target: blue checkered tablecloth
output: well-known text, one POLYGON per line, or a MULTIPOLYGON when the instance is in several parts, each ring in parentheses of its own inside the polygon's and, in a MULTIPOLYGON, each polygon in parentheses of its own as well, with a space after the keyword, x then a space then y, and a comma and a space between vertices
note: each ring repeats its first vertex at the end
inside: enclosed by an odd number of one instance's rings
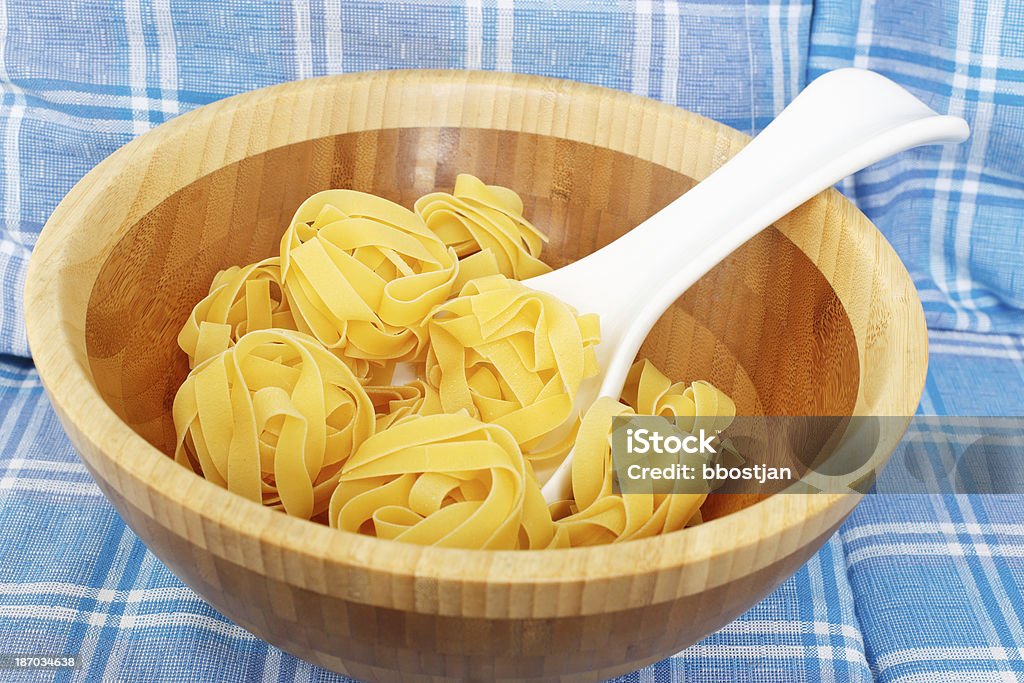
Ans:
MULTIPOLYGON (((262 642, 222 617, 170 574, 122 523, 80 465, 41 389, 25 342, 21 303, 25 266, 38 232, 60 197, 94 164, 134 136, 182 112, 230 94, 290 79, 347 71, 405 67, 474 68, 522 71, 585 81, 673 102, 751 133, 762 128, 808 81, 824 71, 850 64, 874 69, 905 85, 939 111, 965 116, 974 135, 960 147, 917 149, 877 165, 841 185, 895 245, 919 288, 931 330, 931 365, 920 412, 944 415, 1024 415, 1024 6, 1017 0, 619 0, 417 0, 409 3, 354 0, 0 0, 0 602, 0 652, 77 653, 82 664, 76 672, 0 675, 0 680, 235 681, 340 680, 262 642)), ((742 618, 670 659, 624 678, 639 681, 1024 681, 1024 495, 868 496, 834 538, 800 571, 742 618)))

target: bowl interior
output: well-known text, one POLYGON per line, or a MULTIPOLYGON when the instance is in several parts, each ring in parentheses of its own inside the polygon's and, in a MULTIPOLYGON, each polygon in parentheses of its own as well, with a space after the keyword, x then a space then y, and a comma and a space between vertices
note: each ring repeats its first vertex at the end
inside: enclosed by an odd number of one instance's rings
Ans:
MULTIPOLYGON (((90 294, 86 319, 86 349, 96 387, 109 406, 136 432, 164 453, 172 453, 175 438, 170 408, 177 388, 187 372, 187 362, 175 339, 194 303, 204 296, 217 270, 277 254, 279 240, 297 206, 310 194, 328 188, 350 188, 376 193, 410 207, 418 196, 434 190, 451 190, 458 172, 474 173, 486 182, 509 186, 523 196, 527 216, 551 237, 542 257, 555 268, 581 257, 623 234, 694 185, 694 179, 657 164, 599 146, 543 135, 483 128, 389 128, 341 134, 287 145, 231 163, 199 179, 165 199, 127 231, 104 262, 90 294)), ((707 379, 732 396, 741 415, 850 415, 857 399, 860 370, 854 328, 835 291, 815 264, 774 227, 747 243, 685 293, 661 319, 640 351, 675 380, 707 379)), ((710 496, 704 515, 715 518, 753 503, 756 496, 710 496)))

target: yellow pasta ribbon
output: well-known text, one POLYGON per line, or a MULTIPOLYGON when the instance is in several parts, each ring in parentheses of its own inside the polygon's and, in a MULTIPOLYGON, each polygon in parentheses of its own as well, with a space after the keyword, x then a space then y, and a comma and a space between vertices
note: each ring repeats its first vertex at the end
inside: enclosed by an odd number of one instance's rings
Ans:
POLYGON ((234 266, 219 272, 211 284, 208 295, 195 306, 178 336, 178 344, 189 357, 190 368, 225 350, 248 331, 273 328, 297 329, 281 281, 280 259, 276 256, 242 267, 234 266))
POLYGON ((461 548, 510 549, 521 547, 547 547, 555 531, 538 486, 512 435, 501 427, 480 422, 462 411, 455 414, 440 414, 418 417, 404 417, 366 441, 345 463, 337 489, 331 499, 328 519, 331 526, 348 531, 419 544, 461 548))
POLYGON ((469 282, 459 296, 436 308, 428 321, 429 347, 426 364, 426 380, 438 389, 443 410, 449 414, 463 409, 483 421, 507 428, 529 458, 537 447, 539 457, 551 457, 545 440, 550 434, 554 437, 572 415, 573 402, 582 380, 598 372, 593 348, 599 340, 599 327, 596 315, 578 316, 571 307, 550 295, 529 288, 498 274, 469 282))
POLYGON ((366 389, 377 415, 376 422, 376 431, 382 431, 400 419, 412 415, 431 415, 443 412, 438 391, 422 380, 418 379, 405 385, 366 386, 366 389))
MULTIPOLYGON (((472 278, 490 274, 502 274, 510 278, 522 280, 549 272, 551 268, 539 259, 542 245, 547 239, 545 235, 523 217, 523 200, 509 188, 486 184, 470 174, 461 174, 457 176, 453 193, 436 192, 425 195, 416 201, 414 208, 431 230, 447 245, 453 248, 461 260, 460 269, 473 271, 472 278)), ((468 282, 472 277, 466 277, 462 282, 468 282)))
POLYGON ((584 415, 575 444, 571 473, 573 498, 550 507, 559 533, 567 535, 570 546, 581 546, 618 542, 678 530, 690 524, 700 522, 699 509, 707 495, 692 493, 631 493, 623 495, 613 493, 613 468, 611 458, 611 427, 614 416, 638 414, 690 418, 679 423, 682 429, 690 432, 693 428, 724 429, 731 422, 735 412, 735 405, 725 394, 706 382, 673 383, 649 361, 643 360, 634 364, 628 376, 623 398, 627 405, 608 397, 599 398, 584 415))
POLYGON ((457 260, 454 251, 445 246, 416 213, 385 199, 353 190, 328 190, 313 195, 299 207, 281 242, 281 274, 298 328, 345 356, 383 364, 393 360, 410 360, 419 357, 425 340, 423 323, 431 309, 449 298, 457 273, 457 260))
POLYGON ((298 517, 309 518, 325 511, 347 458, 375 432, 374 410, 367 393, 349 367, 312 338, 298 331, 276 330, 254 330, 241 336, 235 344, 193 368, 176 394, 172 413, 177 433, 176 461, 233 492, 298 517))

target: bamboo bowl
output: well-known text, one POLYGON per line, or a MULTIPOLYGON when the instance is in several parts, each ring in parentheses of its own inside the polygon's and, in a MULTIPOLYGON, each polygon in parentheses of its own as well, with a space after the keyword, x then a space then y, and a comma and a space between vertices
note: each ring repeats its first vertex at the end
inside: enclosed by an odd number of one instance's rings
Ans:
MULTIPOLYGON (((743 134, 688 112, 631 95, 569 82, 496 73, 408 71, 367 73, 289 83, 223 100, 173 120, 127 145, 96 167, 65 198, 46 225, 30 264, 26 297, 28 333, 37 366, 56 411, 91 474, 131 528, 174 573, 225 615, 263 639, 320 666, 363 679, 412 681, 533 679, 594 680, 620 674, 666 657, 732 621, 800 567, 829 537, 857 502, 856 495, 711 496, 703 511, 712 521, 694 528, 621 546, 551 551, 468 551, 420 547, 348 534, 274 512, 229 493, 172 463, 171 401, 188 365, 175 344, 176 333, 219 269, 271 255, 297 204, 321 188, 344 187, 376 192, 407 205, 424 192, 452 187, 456 173, 469 172, 522 193, 530 217, 552 235, 545 257, 555 267, 574 260, 630 229, 715 169, 748 141, 743 134)), ((907 272, 878 231, 837 192, 827 190, 745 245, 688 291, 661 320, 642 351, 676 379, 707 378, 733 396, 741 414, 912 415, 920 398, 926 367, 926 333, 921 306, 907 272)))

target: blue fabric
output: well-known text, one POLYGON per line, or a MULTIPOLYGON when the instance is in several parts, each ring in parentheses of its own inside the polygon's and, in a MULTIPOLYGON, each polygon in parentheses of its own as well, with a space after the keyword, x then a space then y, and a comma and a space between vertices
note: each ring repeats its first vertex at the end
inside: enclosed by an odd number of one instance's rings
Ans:
POLYGON ((423 0, 387 3, 373 0, 198 0, 190 2, 163 0, 8 0, 0 5, 0 138, 4 148, 0 158, 0 280, 6 293, 0 312, 0 353, 28 355, 19 296, 29 252, 55 204, 87 170, 135 135, 192 108, 232 94, 296 78, 383 68, 476 68, 513 70, 579 80, 661 98, 750 132, 765 125, 803 86, 811 15, 810 0, 670 3, 677 11, 634 0, 495 1, 423 0))
MULTIPOLYGON (((867 495, 839 532, 848 575, 855 597, 857 618, 864 635, 867 659, 878 681, 934 681, 959 676, 958 680, 1024 680, 1024 495, 867 495)), ((1024 416, 1024 337, 934 330, 930 334, 930 366, 919 414, 982 416, 1024 416)), ((941 453, 931 466, 949 468, 948 453, 941 453)))
MULTIPOLYGON (((80 654, 84 668, 56 680, 340 680, 267 645, 225 619, 178 582, 127 529, 90 480, 60 429, 29 360, 20 305, 25 265, 41 226, 64 193, 94 164, 135 135, 192 108, 234 93, 295 78, 368 69, 423 67, 513 70, 596 83, 672 102, 748 132, 760 130, 807 82, 824 71, 851 64, 876 69, 912 90, 939 111, 962 114, 972 126, 973 138, 961 147, 918 149, 870 168, 840 186, 876 223, 900 253, 918 286, 932 331, 930 369, 920 411, 927 414, 1024 415, 1024 12, 1014 0, 558 0, 418 0, 392 3, 367 0, 62 0, 0 0, 0 355, 0 394, 0 653, 44 651, 80 654)), ((868 497, 818 555, 761 604, 726 628, 680 654, 623 680, 748 681, 841 681, 1024 680, 1024 500, 1020 496, 868 497)))
POLYGON ((843 189, 884 233, 903 258, 921 294, 930 327, 982 332, 1024 333, 1024 165, 1024 16, 1019 2, 992 0, 875 0, 823 0, 815 4, 808 71, 810 79, 836 67, 855 66, 874 69, 908 88, 937 111, 965 117, 973 135, 960 146, 918 148, 886 160, 855 176, 843 189))

